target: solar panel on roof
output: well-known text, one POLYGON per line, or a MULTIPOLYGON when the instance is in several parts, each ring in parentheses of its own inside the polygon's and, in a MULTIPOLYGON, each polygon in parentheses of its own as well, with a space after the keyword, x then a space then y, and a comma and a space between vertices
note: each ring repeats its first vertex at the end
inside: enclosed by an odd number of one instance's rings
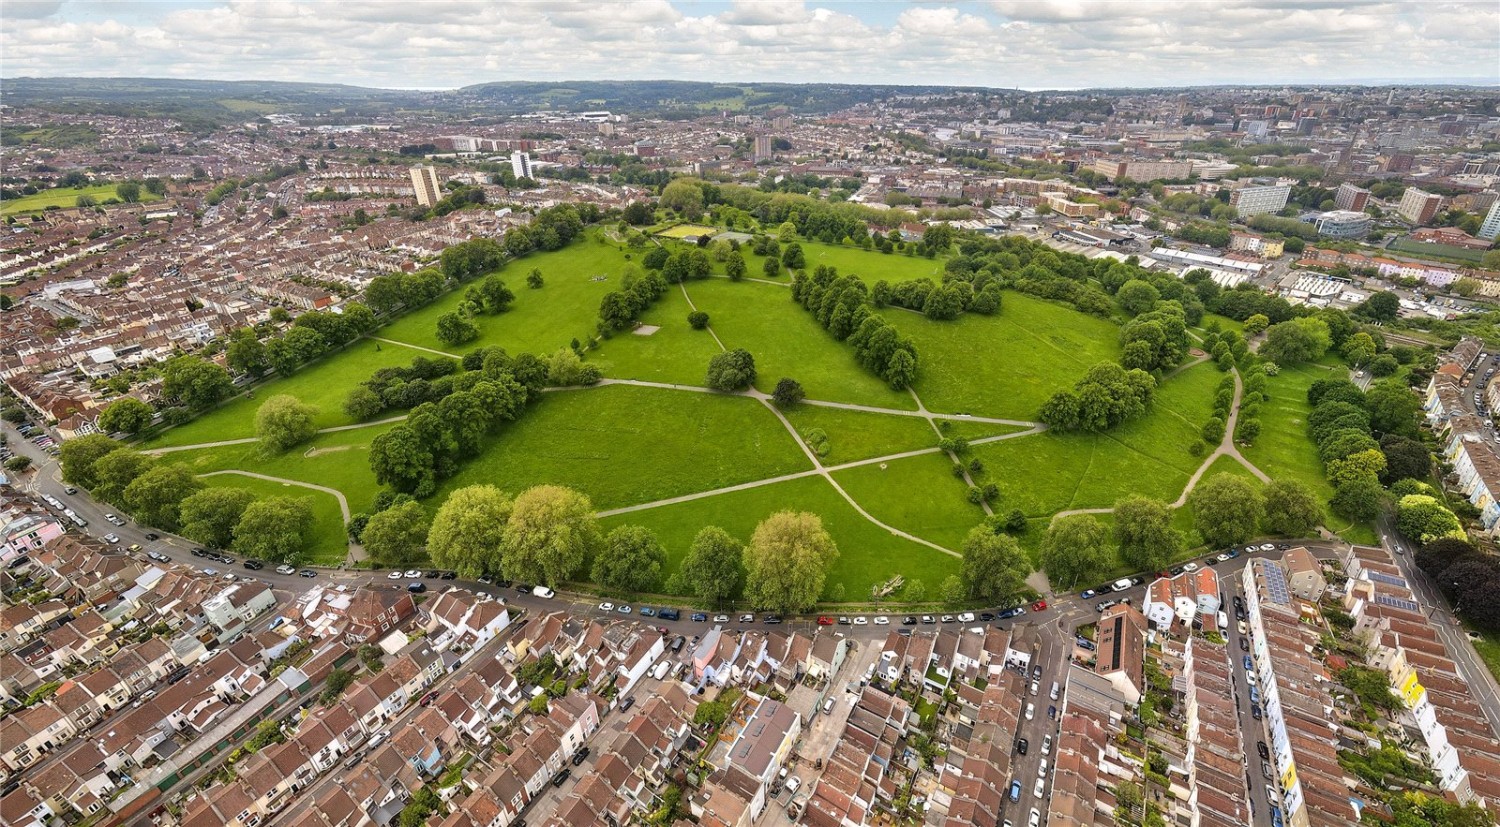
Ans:
POLYGON ((1420 611, 1420 606, 1414 601, 1408 599, 1386 595, 1376 595, 1373 601, 1378 604, 1400 609, 1416 613, 1420 611))
POLYGON ((1368 571, 1366 573, 1370 580, 1393 586, 1407 586, 1406 581, 1402 578, 1380 572, 1368 571))

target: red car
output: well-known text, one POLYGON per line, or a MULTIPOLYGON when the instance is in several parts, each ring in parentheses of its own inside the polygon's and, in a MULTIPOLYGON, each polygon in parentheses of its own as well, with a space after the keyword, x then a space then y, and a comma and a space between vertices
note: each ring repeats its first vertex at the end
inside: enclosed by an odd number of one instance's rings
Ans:
POLYGON ((1040 612, 1045 610, 1049 604, 1044 600, 1039 600, 1031 604, 1031 612, 1040 612))
POLYGON ((426 694, 420 701, 420 705, 425 707, 429 705, 439 697, 439 691, 433 691, 426 694))
POLYGON ((819 616, 817 619, 817 624, 821 626, 827 626, 834 625, 835 619, 829 616, 819 616))

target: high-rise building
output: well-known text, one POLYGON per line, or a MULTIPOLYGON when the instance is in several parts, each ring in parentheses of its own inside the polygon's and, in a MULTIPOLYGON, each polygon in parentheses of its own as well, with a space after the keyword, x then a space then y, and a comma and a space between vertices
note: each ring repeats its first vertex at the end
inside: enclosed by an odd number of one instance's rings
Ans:
POLYGON ((519 151, 512 151, 510 159, 513 173, 516 179, 528 178, 529 179, 534 177, 530 157, 528 153, 519 151))
POLYGON ((1494 242, 1500 235, 1500 199, 1491 204, 1491 205, 1478 233, 1478 237, 1494 242))
POLYGON ((1416 188, 1412 187, 1405 190, 1397 210, 1400 215, 1414 224, 1424 225, 1430 222, 1436 215, 1442 200, 1442 196, 1426 192, 1416 188))
POLYGON ((1243 217, 1266 213, 1274 213, 1285 207, 1289 198, 1291 189, 1290 185, 1264 185, 1244 187, 1233 191, 1230 198, 1230 204, 1235 207, 1239 216, 1243 217))
POLYGON ((753 161, 758 162, 771 159, 773 148, 773 140, 770 134, 759 133, 753 136, 753 161))
POLYGON ((1366 208, 1370 194, 1369 190, 1357 186, 1351 183, 1346 182, 1341 184, 1336 191, 1334 199, 1336 210, 1361 212, 1366 208))
POLYGON ((1144 182, 1163 179, 1187 179, 1192 175, 1194 167, 1193 161, 1157 161, 1104 158, 1095 161, 1092 167, 1094 172, 1113 181, 1123 178, 1138 182, 1144 182))
POLYGON ((429 207, 435 205, 441 198, 441 186, 434 166, 415 165, 410 170, 410 175, 418 205, 429 207))

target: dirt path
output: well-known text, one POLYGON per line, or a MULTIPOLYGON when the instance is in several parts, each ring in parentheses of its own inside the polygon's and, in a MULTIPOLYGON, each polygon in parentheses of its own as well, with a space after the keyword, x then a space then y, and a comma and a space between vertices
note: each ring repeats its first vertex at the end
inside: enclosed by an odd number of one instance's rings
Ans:
MULTIPOLYGON (((197 475, 203 477, 223 475, 236 475, 319 491, 333 496, 336 500, 340 510, 343 522, 347 525, 351 517, 351 512, 345 495, 337 489, 306 482, 239 470, 220 470, 197 475)), ((362 546, 349 541, 346 556, 346 564, 352 564, 364 559, 365 555, 362 546)))
POLYGON ((374 336, 370 336, 369 338, 374 340, 429 353, 455 359, 462 359, 460 355, 396 340, 374 336))
MULTIPOLYGON (((175 452, 255 443, 260 440, 256 437, 243 438, 179 446, 170 446, 145 450, 140 453, 157 455, 175 452)), ((317 434, 332 433, 355 430, 400 422, 408 419, 407 415, 401 415, 376 421, 331 427, 317 430, 317 434)))
MULTIPOLYGON (((698 309, 692 299, 688 292, 686 282, 680 282, 679 286, 692 311, 697 311, 698 309)), ((727 348, 714 330, 711 324, 706 328, 710 334, 723 352, 727 352, 727 348)))

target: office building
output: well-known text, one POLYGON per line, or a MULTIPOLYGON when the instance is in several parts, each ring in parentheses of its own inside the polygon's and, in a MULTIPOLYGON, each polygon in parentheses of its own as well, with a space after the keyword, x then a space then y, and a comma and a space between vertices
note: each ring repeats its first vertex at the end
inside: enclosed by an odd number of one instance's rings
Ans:
POLYGON ((753 136, 753 162, 758 162, 771 159, 772 155, 773 145, 772 137, 768 134, 761 133, 753 136))
POLYGON ((1275 213, 1285 207, 1288 201, 1291 189, 1290 185, 1264 185, 1245 187, 1232 191, 1229 203, 1235 207, 1239 216, 1244 217, 1267 213, 1275 213))
POLYGON ((1319 234, 1332 238, 1363 238, 1369 235, 1373 227, 1374 221, 1367 213, 1348 210, 1334 210, 1320 214, 1314 222, 1319 234))
POLYGON ((512 171, 516 179, 528 178, 529 179, 534 177, 530 157, 528 153, 514 150, 511 154, 511 161, 512 171))
POLYGON ((1500 199, 1492 203, 1477 235, 1483 239, 1494 241, 1500 236, 1500 199))
POLYGON ((1443 197, 1413 187, 1407 189, 1404 193, 1399 204, 1397 211, 1402 217, 1416 225, 1426 225, 1436 216, 1443 197))
POLYGON ((1346 182, 1340 185, 1335 193, 1335 208, 1339 210, 1360 212, 1364 211, 1369 201, 1370 191, 1350 183, 1346 182))
POLYGON ((410 176, 418 205, 428 207, 435 205, 441 198, 441 188, 435 167, 418 165, 410 168, 410 176))
POLYGON ((1188 179, 1193 172, 1194 165, 1192 161, 1149 161, 1106 158, 1096 160, 1092 166, 1094 172, 1111 180, 1126 179, 1142 182, 1164 179, 1188 179))

